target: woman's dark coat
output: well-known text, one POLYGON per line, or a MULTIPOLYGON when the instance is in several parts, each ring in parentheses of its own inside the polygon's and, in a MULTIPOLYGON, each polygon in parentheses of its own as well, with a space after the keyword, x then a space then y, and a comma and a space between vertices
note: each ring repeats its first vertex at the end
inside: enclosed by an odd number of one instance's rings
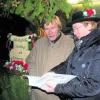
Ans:
POLYGON ((74 75, 78 76, 69 82, 65 84, 58 84, 55 89, 55 93, 59 95, 61 95, 62 100, 95 100, 100 100, 100 31, 99 29, 95 29, 97 30, 92 31, 89 35, 84 37, 77 41, 76 42, 76 46, 73 52, 69 58, 69 59, 52 69, 51 71, 53 71, 57 73, 68 74, 74 75))

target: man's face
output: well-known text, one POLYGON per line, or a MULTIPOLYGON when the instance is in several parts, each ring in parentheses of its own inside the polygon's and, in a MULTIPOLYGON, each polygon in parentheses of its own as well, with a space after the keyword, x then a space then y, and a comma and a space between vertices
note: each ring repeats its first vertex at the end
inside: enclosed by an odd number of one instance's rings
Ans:
POLYGON ((82 37, 83 37, 89 34, 90 32, 88 26, 89 25, 85 26, 83 23, 79 22, 72 25, 74 35, 79 39, 82 37))
POLYGON ((58 25, 54 22, 50 23, 48 25, 44 24, 44 29, 46 33, 48 38, 50 41, 54 41, 57 37, 57 36, 59 29, 58 25))

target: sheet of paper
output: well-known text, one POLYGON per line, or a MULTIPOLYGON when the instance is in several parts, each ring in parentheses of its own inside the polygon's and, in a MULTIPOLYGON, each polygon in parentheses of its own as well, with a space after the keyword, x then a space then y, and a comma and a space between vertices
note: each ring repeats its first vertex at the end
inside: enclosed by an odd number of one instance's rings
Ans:
POLYGON ((28 78, 29 82, 29 86, 32 86, 40 88, 47 82, 51 82, 51 83, 56 85, 59 84, 66 83, 70 81, 71 80, 77 76, 72 75, 62 74, 50 73, 46 73, 48 74, 44 74, 44 75, 40 77, 41 76, 37 77, 39 76, 35 76, 23 75, 28 78))

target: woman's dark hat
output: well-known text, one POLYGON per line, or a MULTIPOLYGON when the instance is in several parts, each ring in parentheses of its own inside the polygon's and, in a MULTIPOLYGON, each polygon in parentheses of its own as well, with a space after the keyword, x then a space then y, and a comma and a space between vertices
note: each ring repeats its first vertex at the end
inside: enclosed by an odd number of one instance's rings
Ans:
POLYGON ((67 24, 67 26, 73 26, 71 25, 77 22, 88 21, 96 21, 96 22, 100 21, 100 18, 96 17, 96 10, 94 9, 87 9, 83 11, 78 11, 74 13, 73 13, 72 17, 72 21, 67 24))

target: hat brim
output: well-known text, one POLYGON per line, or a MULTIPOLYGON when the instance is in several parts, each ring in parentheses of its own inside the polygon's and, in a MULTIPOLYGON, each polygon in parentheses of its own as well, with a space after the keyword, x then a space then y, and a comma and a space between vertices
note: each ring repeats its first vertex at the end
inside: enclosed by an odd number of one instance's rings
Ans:
POLYGON ((73 24, 78 22, 87 21, 93 21, 97 22, 100 21, 100 18, 83 18, 85 19, 81 19, 70 22, 67 24, 67 27, 72 27, 73 24))

